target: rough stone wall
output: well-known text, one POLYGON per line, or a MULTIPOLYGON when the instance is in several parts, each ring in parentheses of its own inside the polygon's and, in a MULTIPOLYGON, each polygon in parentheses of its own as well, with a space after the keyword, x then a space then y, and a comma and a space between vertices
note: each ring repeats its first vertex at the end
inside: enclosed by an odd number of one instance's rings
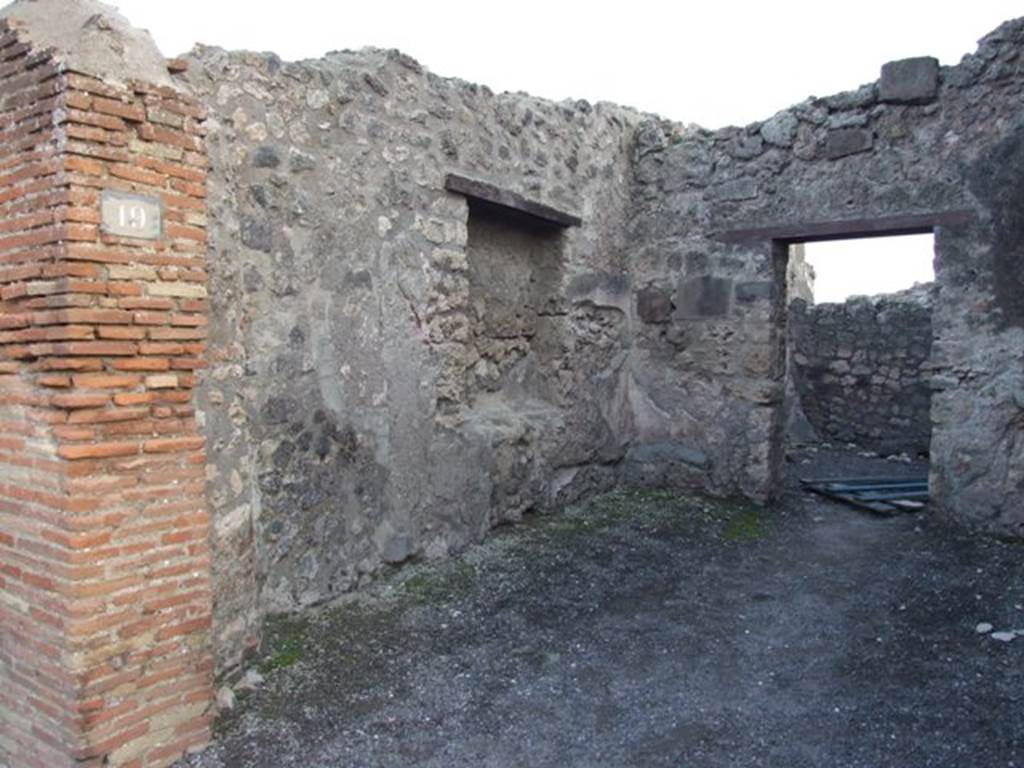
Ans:
MULTIPOLYGON (((0 31, 0 439, 0 764, 38 768, 70 766, 165 766, 208 740, 212 681, 209 517, 204 496, 205 454, 191 403, 206 321, 203 111, 199 103, 172 87, 122 77, 109 82, 91 75, 104 56, 117 60, 131 42, 125 21, 98 3, 37 0, 10 5, 0 31), (163 228, 153 240, 113 234, 100 215, 102 195, 106 192, 145 194, 163 206, 163 228), (59 45, 51 44, 51 23, 68 32, 59 45)), ((166 65, 150 41, 145 59, 166 65)))
POLYGON ((636 208, 630 239, 638 245, 633 281, 655 285, 670 313, 636 340, 651 351, 649 374, 671 381, 657 407, 669 417, 677 439, 700 447, 709 458, 709 476, 716 489, 765 496, 778 487, 783 346, 780 339, 783 247, 770 239, 730 240, 722 235, 734 230, 904 215, 967 208, 977 221, 937 228, 937 293, 934 321, 933 489, 942 512, 951 518, 992 531, 1020 533, 1022 522, 1021 335, 1021 153, 1024 149, 1022 21, 1005 23, 957 66, 940 68, 932 58, 886 64, 879 82, 826 98, 813 98, 751 126, 710 131, 651 121, 638 130, 636 208))
POLYGON ((1006 132, 995 145, 980 149, 967 167, 968 188, 978 201, 980 220, 974 227, 941 229, 937 235, 939 296, 932 319, 936 330, 932 350, 933 378, 931 471, 930 488, 937 505, 948 518, 980 531, 1017 538, 1024 538, 1024 249, 1024 122, 1021 118, 1023 57, 1008 55, 1024 47, 1024 24, 1005 26, 981 49, 995 74, 1016 74, 1016 81, 1006 82, 1017 103, 1014 118, 1007 119, 991 106, 980 104, 976 107, 995 125, 1006 125, 1006 132))
POLYGON ((791 346, 791 369, 802 412, 821 439, 851 443, 883 453, 928 452, 931 434, 931 373, 929 362, 932 340, 930 286, 922 286, 899 293, 873 297, 854 297, 846 302, 811 305, 801 299, 791 302, 788 318, 789 342, 791 346))
POLYGON ((494 524, 614 482, 672 484, 768 499, 779 489, 782 450, 786 287, 806 271, 770 238, 729 244, 722 235, 733 229, 969 209, 977 222, 942 228, 939 253, 937 356, 958 384, 935 412, 944 465, 936 469, 936 487, 949 489, 947 514, 968 523, 992 514, 996 498, 1019 497, 1017 431, 1008 398, 1017 380, 1012 290, 995 289, 994 268, 1012 285, 1018 278, 1011 201, 989 199, 962 180, 978 177, 991 152, 1016 157, 1012 138, 1020 129, 1019 22, 987 37, 978 53, 952 69, 925 58, 885 66, 880 82, 795 106, 755 125, 711 131, 659 121, 606 105, 556 104, 433 76, 396 52, 335 53, 319 61, 284 63, 272 55, 196 50, 187 78, 212 112, 212 370, 199 398, 212 439, 208 489, 215 520, 215 561, 217 646, 224 666, 255 640, 261 615, 319 601, 356 586, 384 565, 418 557, 438 557, 479 539, 494 524), (448 173, 475 178, 583 217, 581 226, 555 227, 446 190, 448 173), (960 369, 955 346, 975 333, 956 317, 967 298, 995 301, 960 369), (999 402, 976 440, 970 398, 981 391, 999 402), (993 450, 1009 452, 1002 481, 982 463, 993 450), (966 481, 989 500, 984 512, 959 500, 966 481), (958 481, 949 469, 970 453, 978 477, 958 481))
POLYGON ((630 437, 621 374, 631 315, 622 222, 627 207, 630 135, 638 116, 608 105, 556 104, 433 76, 402 54, 379 51, 331 54, 319 61, 286 64, 271 56, 200 48, 193 55, 188 79, 212 111, 211 371, 201 397, 211 440, 210 498, 215 514, 216 631, 223 665, 254 640, 262 612, 311 604, 352 588, 385 565, 416 557, 438 557, 480 539, 492 525, 594 484, 607 485, 630 437), (582 217, 581 226, 558 228, 445 191, 446 173, 474 177, 582 217))
MULTIPOLYGON (((790 330, 787 336, 785 356, 785 379, 783 399, 783 433, 787 442, 794 443, 814 442, 819 439, 817 433, 803 412, 800 397, 797 391, 794 371, 792 334, 790 330)), ((813 305, 814 298, 815 270, 806 260, 804 244, 794 244, 789 247, 786 274, 786 292, 787 312, 795 301, 800 300, 813 305)))
POLYGON ((932 352, 932 491, 944 515, 987 532, 1024 536, 1024 56, 1024 20, 1005 24, 953 69, 922 58, 885 65, 880 82, 784 110, 761 124, 713 131, 675 125, 606 104, 554 103, 435 77, 396 52, 334 53, 319 61, 287 64, 273 56, 197 49, 186 77, 200 100, 184 95, 150 42, 92 0, 25 0, 15 4, 36 45, 5 27, 0 33, 0 517, 0 757, 29 765, 163 765, 208 737, 211 622, 220 667, 233 663, 256 638, 263 613, 303 606, 352 588, 388 564, 449 553, 479 539, 496 524, 618 482, 679 485, 767 500, 780 488, 787 286, 802 273, 783 240, 726 237, 733 230, 965 209, 971 218, 939 227, 932 352), (154 241, 113 235, 100 225, 103 189, 158 197, 165 223, 154 241), (581 217, 578 225, 548 221, 448 190, 452 172, 581 217), (212 370, 197 381, 209 312, 212 370), (207 220, 206 149, 214 162, 207 220), (211 302, 205 287, 208 224, 211 302))
POLYGON ((787 302, 791 303, 799 298, 809 304, 814 304, 814 288, 816 277, 814 269, 806 259, 804 245, 799 243, 790 245, 786 275, 787 302))

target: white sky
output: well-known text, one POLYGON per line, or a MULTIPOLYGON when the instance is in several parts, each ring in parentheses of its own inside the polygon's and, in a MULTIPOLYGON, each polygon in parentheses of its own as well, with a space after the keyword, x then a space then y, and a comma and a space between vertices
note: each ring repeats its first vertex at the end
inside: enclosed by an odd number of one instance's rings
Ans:
MULTIPOLYGON (((761 120, 811 95, 824 96, 876 80, 884 61, 929 54, 950 65, 976 48, 976 41, 1007 19, 1024 14, 1022 0, 976 0, 958 3, 915 0, 860 0, 844 3, 821 0, 731 0, 618 2, 535 0, 422 0, 415 2, 392 0, 289 0, 234 2, 227 0, 111 0, 136 26, 149 29, 166 56, 184 53, 197 41, 232 49, 273 50, 285 59, 315 58, 330 50, 370 47, 400 48, 436 73, 484 83, 497 91, 520 90, 544 97, 611 101, 712 128, 761 120)), ((900 287, 931 279, 930 272, 910 266, 923 260, 890 252, 885 269, 845 267, 840 282, 872 273, 905 272, 900 287)), ((819 284, 827 281, 828 261, 819 270, 819 284)), ((850 263, 851 257, 831 258, 832 265, 850 263)), ((877 253, 883 246, 868 241, 868 247, 877 253)), ((812 256, 821 246, 807 247, 812 256)), ((883 288, 852 291, 874 293, 883 288)))
POLYGON ((805 245, 805 256, 816 272, 814 294, 816 303, 841 302, 851 295, 871 295, 894 292, 911 286, 916 282, 933 281, 934 235, 920 235, 814 243, 805 245))

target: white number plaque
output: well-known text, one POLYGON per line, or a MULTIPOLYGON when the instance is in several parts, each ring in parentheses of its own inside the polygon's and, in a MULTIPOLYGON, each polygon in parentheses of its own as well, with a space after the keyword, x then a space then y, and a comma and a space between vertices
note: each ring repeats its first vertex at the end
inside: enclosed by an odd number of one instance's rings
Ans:
POLYGON ((103 232, 123 237, 146 239, 159 239, 162 233, 162 218, 161 201, 157 198, 106 190, 101 194, 101 215, 103 232))

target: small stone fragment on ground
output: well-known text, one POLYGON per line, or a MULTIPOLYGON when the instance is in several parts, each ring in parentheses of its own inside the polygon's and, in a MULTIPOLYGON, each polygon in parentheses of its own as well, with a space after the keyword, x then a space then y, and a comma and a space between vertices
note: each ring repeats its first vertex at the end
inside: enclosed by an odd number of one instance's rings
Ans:
POLYGON ((222 712, 234 709, 236 698, 234 693, 229 686, 223 686, 217 690, 216 697, 216 701, 217 709, 222 712))
POLYGON ((977 625, 975 629, 976 633, 981 634, 987 634, 993 632, 994 626, 990 623, 986 622, 982 622, 977 625))
POLYGON ((243 676, 240 681, 236 684, 235 688, 239 690, 257 690, 264 682, 264 676, 254 669, 249 669, 243 676))
POLYGON ((886 460, 892 462, 909 463, 913 463, 913 458, 905 453, 899 454, 893 454, 886 457, 886 460))

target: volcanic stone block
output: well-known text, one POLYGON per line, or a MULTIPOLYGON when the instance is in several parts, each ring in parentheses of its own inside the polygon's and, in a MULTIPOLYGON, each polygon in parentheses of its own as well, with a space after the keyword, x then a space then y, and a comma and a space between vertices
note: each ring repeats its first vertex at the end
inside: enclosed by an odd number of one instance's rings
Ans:
POLYGON ((637 293, 637 312, 643 322, 653 324, 666 323, 670 321, 673 306, 670 295, 667 291, 653 287, 647 287, 637 293))
POLYGON ((939 65, 937 59, 930 57, 919 57, 885 63, 882 68, 879 86, 879 98, 884 102, 915 104, 927 103, 936 97, 938 89, 938 77, 939 65))
POLYGON ((759 193, 759 188, 756 180, 749 178, 741 178, 728 181, 709 191, 709 199, 724 201, 739 201, 756 198, 759 193))
POLYGON ((826 158, 833 160, 849 155, 870 150, 873 145, 873 135, 871 131, 851 128, 830 131, 825 141, 824 152, 826 158))
POLYGON ((679 289, 677 304, 679 317, 686 318, 721 317, 728 315, 732 288, 732 280, 705 275, 686 280, 679 289))
POLYGON ((705 452, 695 446, 679 441, 663 441, 636 445, 630 450, 627 460, 633 462, 666 463, 666 462, 687 464, 695 467, 706 468, 709 464, 709 460, 705 452))
POLYGON ((771 281, 749 281, 736 284, 736 297, 737 301, 747 303, 759 300, 767 300, 772 297, 773 289, 773 285, 771 281))
POLYGON ((764 123, 760 128, 760 132, 765 141, 773 145, 781 147, 789 147, 793 144, 799 124, 798 118, 790 112, 784 111, 778 113, 764 123))
POLYGON ((251 154, 251 163, 253 167, 260 168, 277 168, 280 164, 280 157, 277 151, 273 146, 267 145, 263 145, 256 148, 251 154))
POLYGON ((240 235, 243 245, 258 251, 269 253, 273 247, 273 229, 270 221, 247 217, 242 220, 240 227, 240 235))

